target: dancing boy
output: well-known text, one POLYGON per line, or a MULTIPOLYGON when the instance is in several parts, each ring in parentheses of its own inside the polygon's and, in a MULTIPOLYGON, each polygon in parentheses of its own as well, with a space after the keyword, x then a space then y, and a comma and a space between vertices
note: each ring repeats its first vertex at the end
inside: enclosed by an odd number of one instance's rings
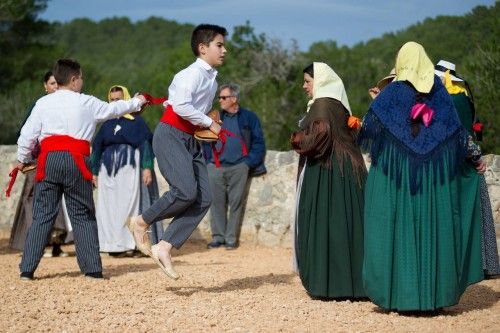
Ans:
POLYGON ((94 134, 97 122, 120 116, 140 108, 147 101, 141 94, 128 101, 117 101, 108 104, 94 97, 80 93, 83 83, 82 71, 79 63, 69 59, 59 59, 55 65, 53 73, 59 87, 57 91, 40 98, 22 129, 18 142, 18 163, 17 168, 21 170, 32 158, 32 153, 39 141, 40 151, 35 179, 36 183, 33 208, 33 222, 28 232, 20 267, 22 279, 31 280, 43 254, 46 243, 57 215, 62 194, 64 194, 71 223, 73 228, 77 260, 82 273, 91 278, 102 278, 102 267, 99 251, 99 245, 92 190, 92 174, 89 170, 90 141, 94 134))
POLYGON ((224 38, 227 34, 226 28, 215 25, 202 24, 196 27, 192 34, 191 45, 196 61, 176 74, 168 90, 168 104, 164 114, 155 130, 153 140, 153 149, 161 173, 169 185, 169 191, 165 193, 147 210, 143 214, 130 219, 129 224, 138 248, 152 257, 169 278, 175 279, 179 277, 171 262, 171 251, 173 247, 180 248, 193 232, 207 212, 212 202, 207 170, 200 146, 193 136, 195 130, 200 127, 210 129, 214 134, 219 134, 221 126, 206 115, 211 109, 217 86, 215 68, 223 63, 225 54, 224 38), (174 218, 163 234, 163 239, 152 247, 146 233, 149 224, 167 218, 174 218))

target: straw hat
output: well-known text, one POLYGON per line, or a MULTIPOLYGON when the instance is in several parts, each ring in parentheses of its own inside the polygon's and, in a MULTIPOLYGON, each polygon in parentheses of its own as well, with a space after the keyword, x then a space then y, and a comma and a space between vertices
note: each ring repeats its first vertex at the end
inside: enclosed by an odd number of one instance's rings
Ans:
POLYGON ((390 72, 388 76, 385 77, 378 81, 377 86, 381 91, 386 85, 387 85, 393 81, 396 75, 395 70, 395 68, 393 68, 390 72))

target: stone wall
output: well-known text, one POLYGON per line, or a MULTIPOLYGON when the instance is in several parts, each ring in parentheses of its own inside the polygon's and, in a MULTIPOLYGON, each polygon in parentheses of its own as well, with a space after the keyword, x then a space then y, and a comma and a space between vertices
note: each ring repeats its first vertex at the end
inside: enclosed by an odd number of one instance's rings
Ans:
MULTIPOLYGON (((291 224, 293 220, 295 201, 295 184, 298 156, 292 151, 284 152, 268 151, 266 157, 267 175, 251 179, 248 189, 248 197, 240 238, 241 242, 252 242, 268 246, 282 246, 289 247, 291 243, 291 224)), ((0 175, 3 175, 0 181, 1 190, 0 209, 0 228, 10 228, 18 201, 23 182, 24 175, 19 175, 14 187, 10 198, 5 198, 5 190, 9 180, 8 173, 14 167, 16 159, 16 146, 0 146, 0 158, 5 162, 0 165, 0 175)), ((497 234, 500 233, 500 156, 488 155, 484 157, 488 167, 485 177, 487 182, 494 215, 497 234)), ((209 214, 207 215, 191 238, 196 239, 210 239, 209 214)), ((169 188, 163 178, 159 176, 160 194, 169 188)), ((159 170, 155 171, 160 175, 159 170)))

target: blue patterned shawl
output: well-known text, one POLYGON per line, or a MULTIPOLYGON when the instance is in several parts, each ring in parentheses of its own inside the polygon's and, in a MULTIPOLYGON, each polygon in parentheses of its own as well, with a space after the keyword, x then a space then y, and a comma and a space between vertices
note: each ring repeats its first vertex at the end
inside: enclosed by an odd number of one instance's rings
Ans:
POLYGON ((454 177, 467 152, 467 132, 461 124, 451 98, 439 78, 435 75, 434 84, 431 91, 427 94, 420 94, 409 84, 404 81, 399 81, 389 84, 372 103, 369 110, 364 119, 362 128, 358 138, 358 142, 363 150, 368 151, 371 156, 372 163, 375 167, 380 163, 385 174, 396 178, 397 185, 401 186, 401 163, 407 160, 409 164, 410 191, 413 195, 419 190, 422 179, 423 171, 431 168, 439 174, 442 183, 444 179, 444 167, 449 168, 450 177, 454 177), (433 118, 428 128, 419 123, 419 133, 414 137, 411 130, 412 124, 410 117, 410 111, 419 98, 419 102, 427 104, 434 112, 433 118), (381 158, 384 151, 390 147, 391 151, 391 158, 381 158))
POLYGON ((93 174, 98 175, 101 164, 103 163, 109 176, 113 173, 113 177, 117 173, 119 169, 128 164, 135 168, 135 160, 133 155, 129 157, 129 151, 127 145, 140 150, 141 164, 149 163, 151 168, 154 157, 151 147, 152 133, 143 119, 139 115, 135 115, 135 120, 130 120, 122 117, 115 119, 111 119, 104 122, 92 143, 92 168, 93 174))

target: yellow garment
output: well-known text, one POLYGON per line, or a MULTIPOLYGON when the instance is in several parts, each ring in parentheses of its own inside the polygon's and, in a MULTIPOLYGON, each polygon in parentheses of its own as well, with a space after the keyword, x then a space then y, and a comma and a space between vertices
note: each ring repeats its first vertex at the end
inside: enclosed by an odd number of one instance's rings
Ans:
POLYGON ((307 112, 309 111, 310 107, 317 98, 329 97, 340 101, 347 110, 352 114, 342 80, 326 63, 314 62, 313 67, 314 76, 313 81, 313 97, 308 103, 307 108, 307 112))
MULTIPOLYGON (((114 87, 118 87, 122 89, 124 98, 124 100, 130 100, 131 98, 130 94, 128 90, 125 86, 117 85, 113 85, 108 91, 108 102, 112 101, 111 100, 111 91, 114 87)), ((122 117, 129 120, 134 120, 135 118, 129 113, 122 116, 122 117)))
POLYGON ((464 86, 462 82, 456 82, 452 81, 451 77, 450 72, 448 69, 444 74, 444 78, 445 80, 444 84, 447 90, 450 95, 454 94, 465 93, 466 96, 468 96, 468 93, 464 86))
POLYGON ((420 44, 413 42, 406 42, 401 48, 398 53, 396 60, 396 76, 395 81, 409 81, 418 92, 425 93, 429 93, 432 88, 434 81, 434 65, 427 55, 424 48, 420 44))

